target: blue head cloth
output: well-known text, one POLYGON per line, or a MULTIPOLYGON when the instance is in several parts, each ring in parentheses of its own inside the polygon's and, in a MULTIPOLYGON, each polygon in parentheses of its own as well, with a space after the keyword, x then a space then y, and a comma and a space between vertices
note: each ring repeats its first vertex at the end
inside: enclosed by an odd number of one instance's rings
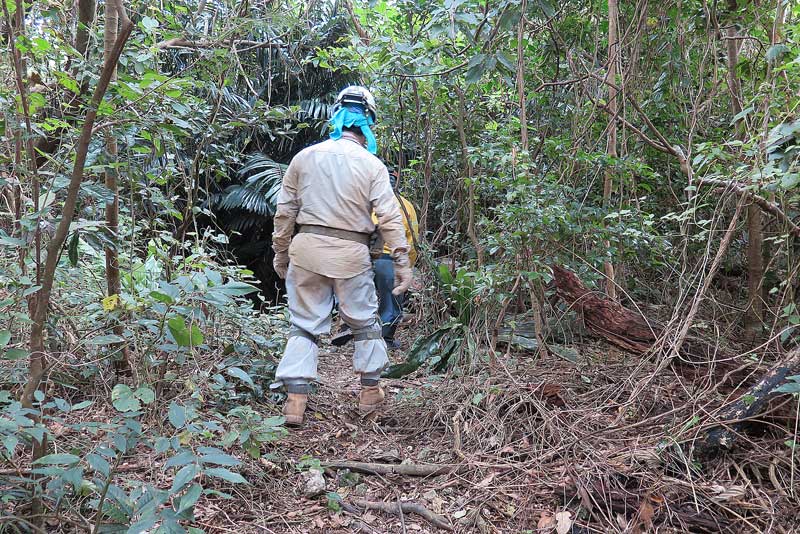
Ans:
POLYGON ((329 121, 333 129, 330 134, 330 138, 336 140, 341 138, 344 127, 359 127, 367 142, 367 149, 371 154, 376 154, 377 150, 377 144, 376 139, 370 127, 374 123, 371 117, 365 114, 363 109, 359 106, 343 106, 337 111, 329 121))

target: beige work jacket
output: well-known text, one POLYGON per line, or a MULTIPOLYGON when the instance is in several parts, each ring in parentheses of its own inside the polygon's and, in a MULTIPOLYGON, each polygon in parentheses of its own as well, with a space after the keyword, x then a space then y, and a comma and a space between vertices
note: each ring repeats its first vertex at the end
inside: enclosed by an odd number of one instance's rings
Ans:
POLYGON ((274 218, 273 249, 276 253, 288 251, 292 263, 306 270, 332 278, 346 279, 356 276, 371 268, 368 246, 348 240, 306 233, 294 235, 295 225, 312 224, 370 234, 376 228, 371 217, 373 211, 377 215, 379 228, 386 244, 394 252, 409 251, 400 211, 391 188, 387 169, 380 160, 366 150, 352 133, 345 132, 340 140, 328 140, 304 149, 293 158, 284 176, 274 218))

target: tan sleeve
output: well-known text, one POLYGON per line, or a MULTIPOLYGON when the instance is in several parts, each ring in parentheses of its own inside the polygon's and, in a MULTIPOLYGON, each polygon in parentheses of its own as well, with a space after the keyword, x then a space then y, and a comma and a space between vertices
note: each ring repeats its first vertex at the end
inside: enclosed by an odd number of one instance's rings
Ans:
POLYGON ((378 226, 387 248, 394 254, 398 252, 409 252, 409 247, 406 238, 402 215, 399 208, 390 184, 388 172, 385 166, 382 165, 373 178, 370 193, 373 211, 378 220, 378 226))
POLYGON ((273 219, 274 227, 272 238, 272 248, 277 253, 287 252, 294 233, 295 220, 300 207, 299 199, 297 195, 298 168, 299 164, 296 156, 290 163, 283 177, 281 189, 278 195, 276 212, 273 219))

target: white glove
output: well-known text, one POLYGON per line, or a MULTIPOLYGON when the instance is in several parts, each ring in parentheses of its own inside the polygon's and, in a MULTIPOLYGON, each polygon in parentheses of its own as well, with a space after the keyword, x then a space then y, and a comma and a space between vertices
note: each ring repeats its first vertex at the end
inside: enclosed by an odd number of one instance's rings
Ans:
POLYGON ((282 252, 276 252, 273 261, 273 267, 278 276, 282 279, 285 279, 287 274, 289 263, 289 256, 287 251, 282 252))
POLYGON ((413 274, 408 255, 406 252, 402 252, 393 254, 395 281, 394 288, 392 292, 393 295, 400 295, 406 292, 413 282, 413 274))

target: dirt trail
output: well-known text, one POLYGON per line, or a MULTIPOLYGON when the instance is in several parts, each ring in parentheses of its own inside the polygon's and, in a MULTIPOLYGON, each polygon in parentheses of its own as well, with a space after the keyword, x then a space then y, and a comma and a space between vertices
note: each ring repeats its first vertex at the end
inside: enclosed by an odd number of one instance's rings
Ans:
MULTIPOLYGON (((384 381, 387 391, 387 405, 381 412, 366 419, 357 414, 357 401, 359 388, 357 376, 352 373, 352 344, 339 349, 326 344, 321 347, 319 389, 311 395, 306 415, 306 424, 300 429, 291 430, 276 452, 282 459, 301 463, 341 460, 384 463, 451 463, 455 461, 443 435, 414 424, 421 409, 431 410, 431 406, 425 406, 420 389, 426 387, 422 382, 398 380, 384 381)), ((272 469, 272 481, 265 480, 271 494, 269 503, 261 503, 266 513, 263 520, 256 520, 251 523, 257 532, 296 533, 350 532, 444 532, 412 512, 401 516, 375 511, 335 511, 330 509, 327 495, 311 498, 304 497, 302 476, 299 469, 262 461, 261 465, 272 469)), ((454 475, 427 478, 389 475, 372 475, 325 470, 326 491, 338 494, 347 506, 357 500, 393 503, 400 501, 420 504, 428 510, 453 520, 451 510, 456 496, 453 487, 454 475)), ((406 357, 401 349, 390 355, 394 363, 406 357)), ((235 521, 240 533, 244 522, 235 521)))

